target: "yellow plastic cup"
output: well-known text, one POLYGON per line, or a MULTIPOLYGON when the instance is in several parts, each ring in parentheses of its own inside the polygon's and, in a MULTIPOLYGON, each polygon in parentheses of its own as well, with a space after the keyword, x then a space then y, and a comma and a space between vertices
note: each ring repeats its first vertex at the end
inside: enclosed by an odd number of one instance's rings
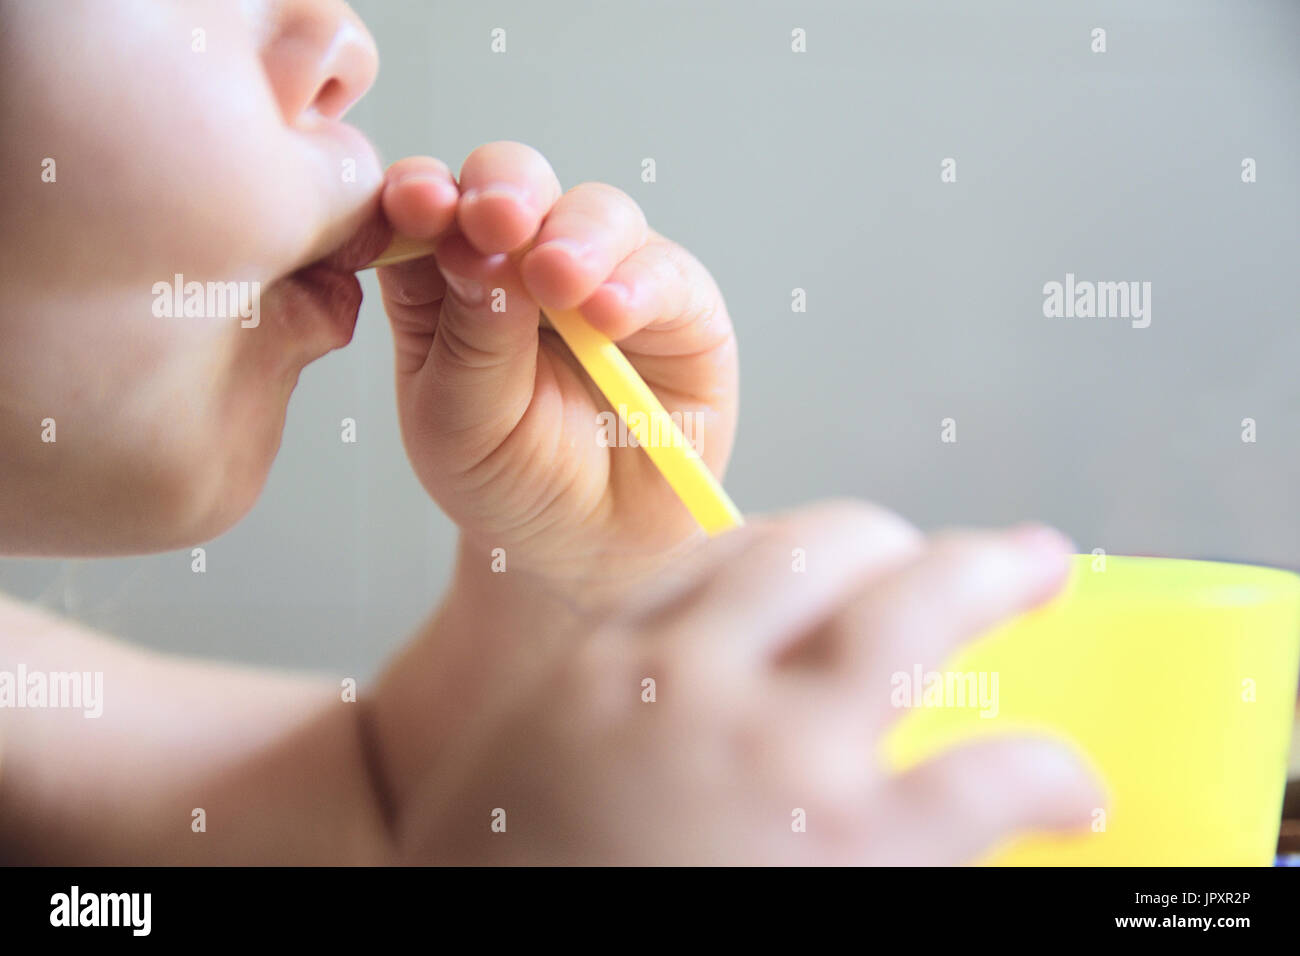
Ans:
POLYGON ((1264 567, 1172 559, 1079 555, 1068 587, 1058 598, 978 639, 935 672, 956 687, 982 673, 989 689, 996 674, 996 708, 939 694, 909 710, 883 742, 885 765, 901 771, 959 742, 978 737, 1025 732, 1054 735, 1071 743, 1097 771, 1108 793, 1108 806, 1095 812, 1092 827, 1071 836, 1026 834, 996 848, 980 862, 997 865, 1268 865, 1274 860, 1300 667, 1300 575, 1264 567))

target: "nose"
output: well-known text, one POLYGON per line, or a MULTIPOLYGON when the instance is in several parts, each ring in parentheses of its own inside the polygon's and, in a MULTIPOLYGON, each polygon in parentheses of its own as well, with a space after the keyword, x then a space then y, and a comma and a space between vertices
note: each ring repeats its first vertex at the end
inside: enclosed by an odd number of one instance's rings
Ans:
POLYGON ((378 54, 373 39, 360 19, 342 0, 278 0, 267 7, 268 24, 262 49, 264 69, 286 122, 293 123, 313 114, 332 119, 340 118, 366 91, 374 81, 378 67, 378 54))

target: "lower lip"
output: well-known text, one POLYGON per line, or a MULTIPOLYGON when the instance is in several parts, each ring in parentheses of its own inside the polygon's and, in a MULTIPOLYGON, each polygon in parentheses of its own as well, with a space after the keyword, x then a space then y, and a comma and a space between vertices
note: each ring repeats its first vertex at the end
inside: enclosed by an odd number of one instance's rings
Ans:
POLYGON ((299 271, 288 278, 296 293, 285 302, 287 324, 296 327, 309 325, 328 331, 330 340, 327 344, 329 348, 339 348, 350 341, 355 328, 362 296, 361 286, 355 275, 323 265, 314 265, 299 271))

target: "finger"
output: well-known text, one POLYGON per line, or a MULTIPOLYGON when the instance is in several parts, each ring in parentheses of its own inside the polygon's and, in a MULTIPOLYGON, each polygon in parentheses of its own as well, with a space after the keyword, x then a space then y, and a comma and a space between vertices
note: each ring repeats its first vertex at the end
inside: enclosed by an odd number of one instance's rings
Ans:
POLYGON ((651 231, 648 241, 625 257, 579 307, 589 322, 619 343, 625 352, 651 356, 674 356, 692 354, 729 336, 732 330, 721 295, 711 275, 689 251, 651 231))
POLYGON ((538 151, 522 143, 503 141, 484 145, 474 150, 462 167, 460 180, 461 194, 457 214, 460 230, 480 254, 490 254, 511 252, 527 244, 536 234, 544 218, 561 194, 559 182, 549 163, 538 151))
POLYGON ((936 537, 930 547, 914 559, 879 577, 837 616, 825 635, 833 647, 831 654, 854 695, 874 711, 888 711, 892 674, 939 667, 958 645, 985 632, 994 625, 1044 602, 1059 589, 1068 576, 1071 545, 1058 531, 1039 525, 1027 525, 1008 532, 952 533, 936 537))
POLYGON ((454 176, 443 162, 434 158, 421 156, 407 158, 394 163, 386 173, 382 196, 383 211, 397 233, 417 239, 433 239, 449 231, 455 220, 459 198, 459 191, 454 176))
POLYGON ((882 508, 855 502, 833 502, 802 510, 791 517, 762 522, 722 564, 708 569, 701 583, 655 615, 666 640, 688 649, 708 645, 725 656, 740 654, 753 661, 769 660, 789 648, 874 575, 914 555, 921 545, 921 536, 910 524, 882 508))
POLYGON ((541 306, 558 309, 574 308, 591 295, 621 261, 646 242, 649 234, 644 214, 634 200, 617 188, 601 183, 584 183, 567 192, 555 203, 542 224, 533 246, 523 257, 520 264, 521 275, 530 293, 541 306))
POLYGON ((454 234, 439 242, 435 255, 446 286, 427 360, 419 375, 417 406, 431 410, 429 419, 438 434, 433 437, 453 442, 443 447, 447 469, 462 472, 485 458, 512 432, 530 406, 537 375, 538 311, 519 281, 515 265, 505 254, 482 256, 462 235, 454 234))
MULTIPOLYGON (((379 268, 377 272, 386 312, 392 325, 398 374, 412 374, 422 367, 431 346, 440 302, 445 292, 445 285, 432 255, 421 259, 379 268)), ((428 157, 410 157, 393 164, 387 172, 381 199, 384 214, 397 233, 419 239, 432 239, 445 234, 454 224, 458 190, 449 169, 441 161, 428 157)))
POLYGON ((586 319, 617 342, 645 380, 682 410, 698 402, 713 409, 724 409, 733 404, 737 378, 735 341, 731 322, 721 294, 711 275, 688 250, 651 232, 650 240, 623 260, 580 308, 586 319))
POLYGON ((970 743, 945 753, 901 775, 885 779, 871 801, 871 819, 864 855, 875 865, 947 865, 969 862, 1008 838, 1025 831, 1060 832, 1085 828, 1106 800, 1097 778, 1064 743, 1039 738, 1007 738, 970 743))
POLYGON ((419 372, 424 365, 433 344, 440 305, 446 291, 446 284, 434 256, 421 258, 377 269, 384 309, 389 318, 393 333, 398 376, 407 376, 419 372))

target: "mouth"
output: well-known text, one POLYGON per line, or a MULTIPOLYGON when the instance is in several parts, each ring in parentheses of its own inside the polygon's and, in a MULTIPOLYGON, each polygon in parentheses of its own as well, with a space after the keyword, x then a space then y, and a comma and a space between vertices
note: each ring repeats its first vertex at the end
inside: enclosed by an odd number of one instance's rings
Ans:
POLYGON ((362 299, 362 289, 354 272, 375 258, 388 244, 393 232, 380 211, 377 197, 360 225, 342 245, 325 255, 291 272, 275 285, 280 294, 275 304, 278 320, 293 331, 295 338, 310 342, 314 352, 324 353, 348 344, 354 332, 362 299))

